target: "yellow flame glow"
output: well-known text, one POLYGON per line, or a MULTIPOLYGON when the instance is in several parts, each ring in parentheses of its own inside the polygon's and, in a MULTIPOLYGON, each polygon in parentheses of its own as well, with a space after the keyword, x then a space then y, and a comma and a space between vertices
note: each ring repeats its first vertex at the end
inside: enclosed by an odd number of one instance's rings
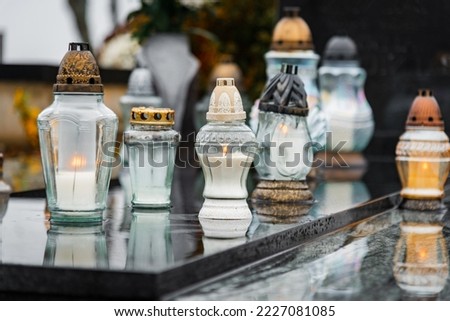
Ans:
POLYGON ((81 169, 85 167, 86 167, 86 159, 84 156, 80 155, 74 155, 71 160, 70 162, 70 166, 74 169, 81 169))

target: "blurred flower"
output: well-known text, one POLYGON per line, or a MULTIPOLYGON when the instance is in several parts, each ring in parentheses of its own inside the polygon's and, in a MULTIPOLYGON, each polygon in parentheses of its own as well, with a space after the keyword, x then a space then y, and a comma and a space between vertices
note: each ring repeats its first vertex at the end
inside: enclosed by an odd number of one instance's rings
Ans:
POLYGON ((29 143, 33 148, 37 148, 39 144, 38 138, 37 117, 41 111, 39 107, 35 106, 30 106, 28 100, 28 96, 23 88, 17 88, 14 95, 13 105, 14 109, 18 112, 21 118, 22 124, 26 134, 29 143))

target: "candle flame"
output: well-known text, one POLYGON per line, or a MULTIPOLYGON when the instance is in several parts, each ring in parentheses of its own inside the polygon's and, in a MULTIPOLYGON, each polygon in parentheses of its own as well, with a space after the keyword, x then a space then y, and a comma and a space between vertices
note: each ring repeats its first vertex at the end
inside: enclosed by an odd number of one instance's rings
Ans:
POLYGON ((84 156, 78 155, 74 155, 71 160, 70 165, 73 169, 80 169, 86 167, 86 159, 84 156))
POLYGON ((222 147, 223 151, 223 156, 225 157, 227 154, 228 150, 228 146, 226 145, 225 145, 222 147))
POLYGON ((425 163, 422 164, 422 169, 424 170, 428 170, 429 164, 425 162, 425 163))
POLYGON ((289 129, 287 125, 283 124, 279 124, 281 125, 279 126, 282 133, 283 134, 285 135, 288 134, 289 129))
POLYGON ((428 252, 427 248, 421 247, 423 248, 420 248, 418 252, 418 256, 421 261, 425 261, 426 260, 428 256, 428 252))

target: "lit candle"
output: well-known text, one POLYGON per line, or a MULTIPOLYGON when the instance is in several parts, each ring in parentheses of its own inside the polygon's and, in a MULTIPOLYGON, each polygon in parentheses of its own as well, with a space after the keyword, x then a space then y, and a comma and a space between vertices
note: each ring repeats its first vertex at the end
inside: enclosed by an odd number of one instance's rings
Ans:
POLYGON ((406 190, 407 193, 414 194, 426 195, 426 196, 439 198, 442 194, 443 185, 440 190, 440 180, 439 175, 440 162, 424 161, 409 161, 409 170, 411 174, 408 178, 408 186, 406 190))
POLYGON ((55 176, 56 190, 58 194, 58 200, 57 205, 60 210, 64 210, 66 209, 71 211, 82 210, 96 210, 96 204, 95 200, 96 196, 96 182, 95 171, 84 171, 86 165, 86 161, 85 157, 78 155, 74 155, 71 160, 70 167, 73 170, 58 171, 55 176))
POLYGON ((209 170, 205 171, 205 187, 203 195, 207 198, 215 198, 238 199, 246 198, 248 194, 246 187, 246 178, 249 170, 249 166, 254 158, 239 151, 232 152, 228 151, 228 146, 224 145, 222 148, 222 153, 216 156, 207 156, 203 154, 200 154, 204 159, 209 170))

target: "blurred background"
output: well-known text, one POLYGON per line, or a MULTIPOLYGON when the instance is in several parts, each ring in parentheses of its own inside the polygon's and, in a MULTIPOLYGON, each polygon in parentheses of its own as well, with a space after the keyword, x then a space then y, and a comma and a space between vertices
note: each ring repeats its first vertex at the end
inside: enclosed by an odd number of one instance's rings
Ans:
MULTIPOLYGON (((36 116, 53 101, 52 85, 55 81, 58 65, 66 51, 68 42, 79 41, 89 42, 101 68, 102 80, 105 86, 105 103, 121 117, 120 99, 127 91, 127 83, 131 70, 136 67, 136 54, 151 35, 162 33, 181 33, 187 36, 191 53, 199 62, 198 71, 191 86, 181 128, 184 138, 196 130, 194 105, 211 91, 210 77, 214 68, 220 61, 229 60, 235 62, 242 72, 242 90, 251 104, 260 96, 266 82, 264 54, 269 51, 273 28, 287 5, 301 7, 300 15, 310 27, 316 52, 321 55, 329 38, 337 34, 345 34, 354 39, 358 48, 362 67, 366 69, 368 76, 365 88, 366 96, 374 112, 375 134, 364 155, 370 159, 393 159, 398 138, 403 131, 407 113, 418 88, 431 88, 438 101, 447 124, 450 120, 450 85, 450 26, 447 22, 450 11, 450 2, 443 0, 388 0, 247 0, 186 0, 182 1, 156 0, 0 0, 0 151, 5 152, 7 160, 38 152, 36 116)), ((38 177, 40 173, 40 163, 31 160, 7 165, 27 168, 38 177)))

